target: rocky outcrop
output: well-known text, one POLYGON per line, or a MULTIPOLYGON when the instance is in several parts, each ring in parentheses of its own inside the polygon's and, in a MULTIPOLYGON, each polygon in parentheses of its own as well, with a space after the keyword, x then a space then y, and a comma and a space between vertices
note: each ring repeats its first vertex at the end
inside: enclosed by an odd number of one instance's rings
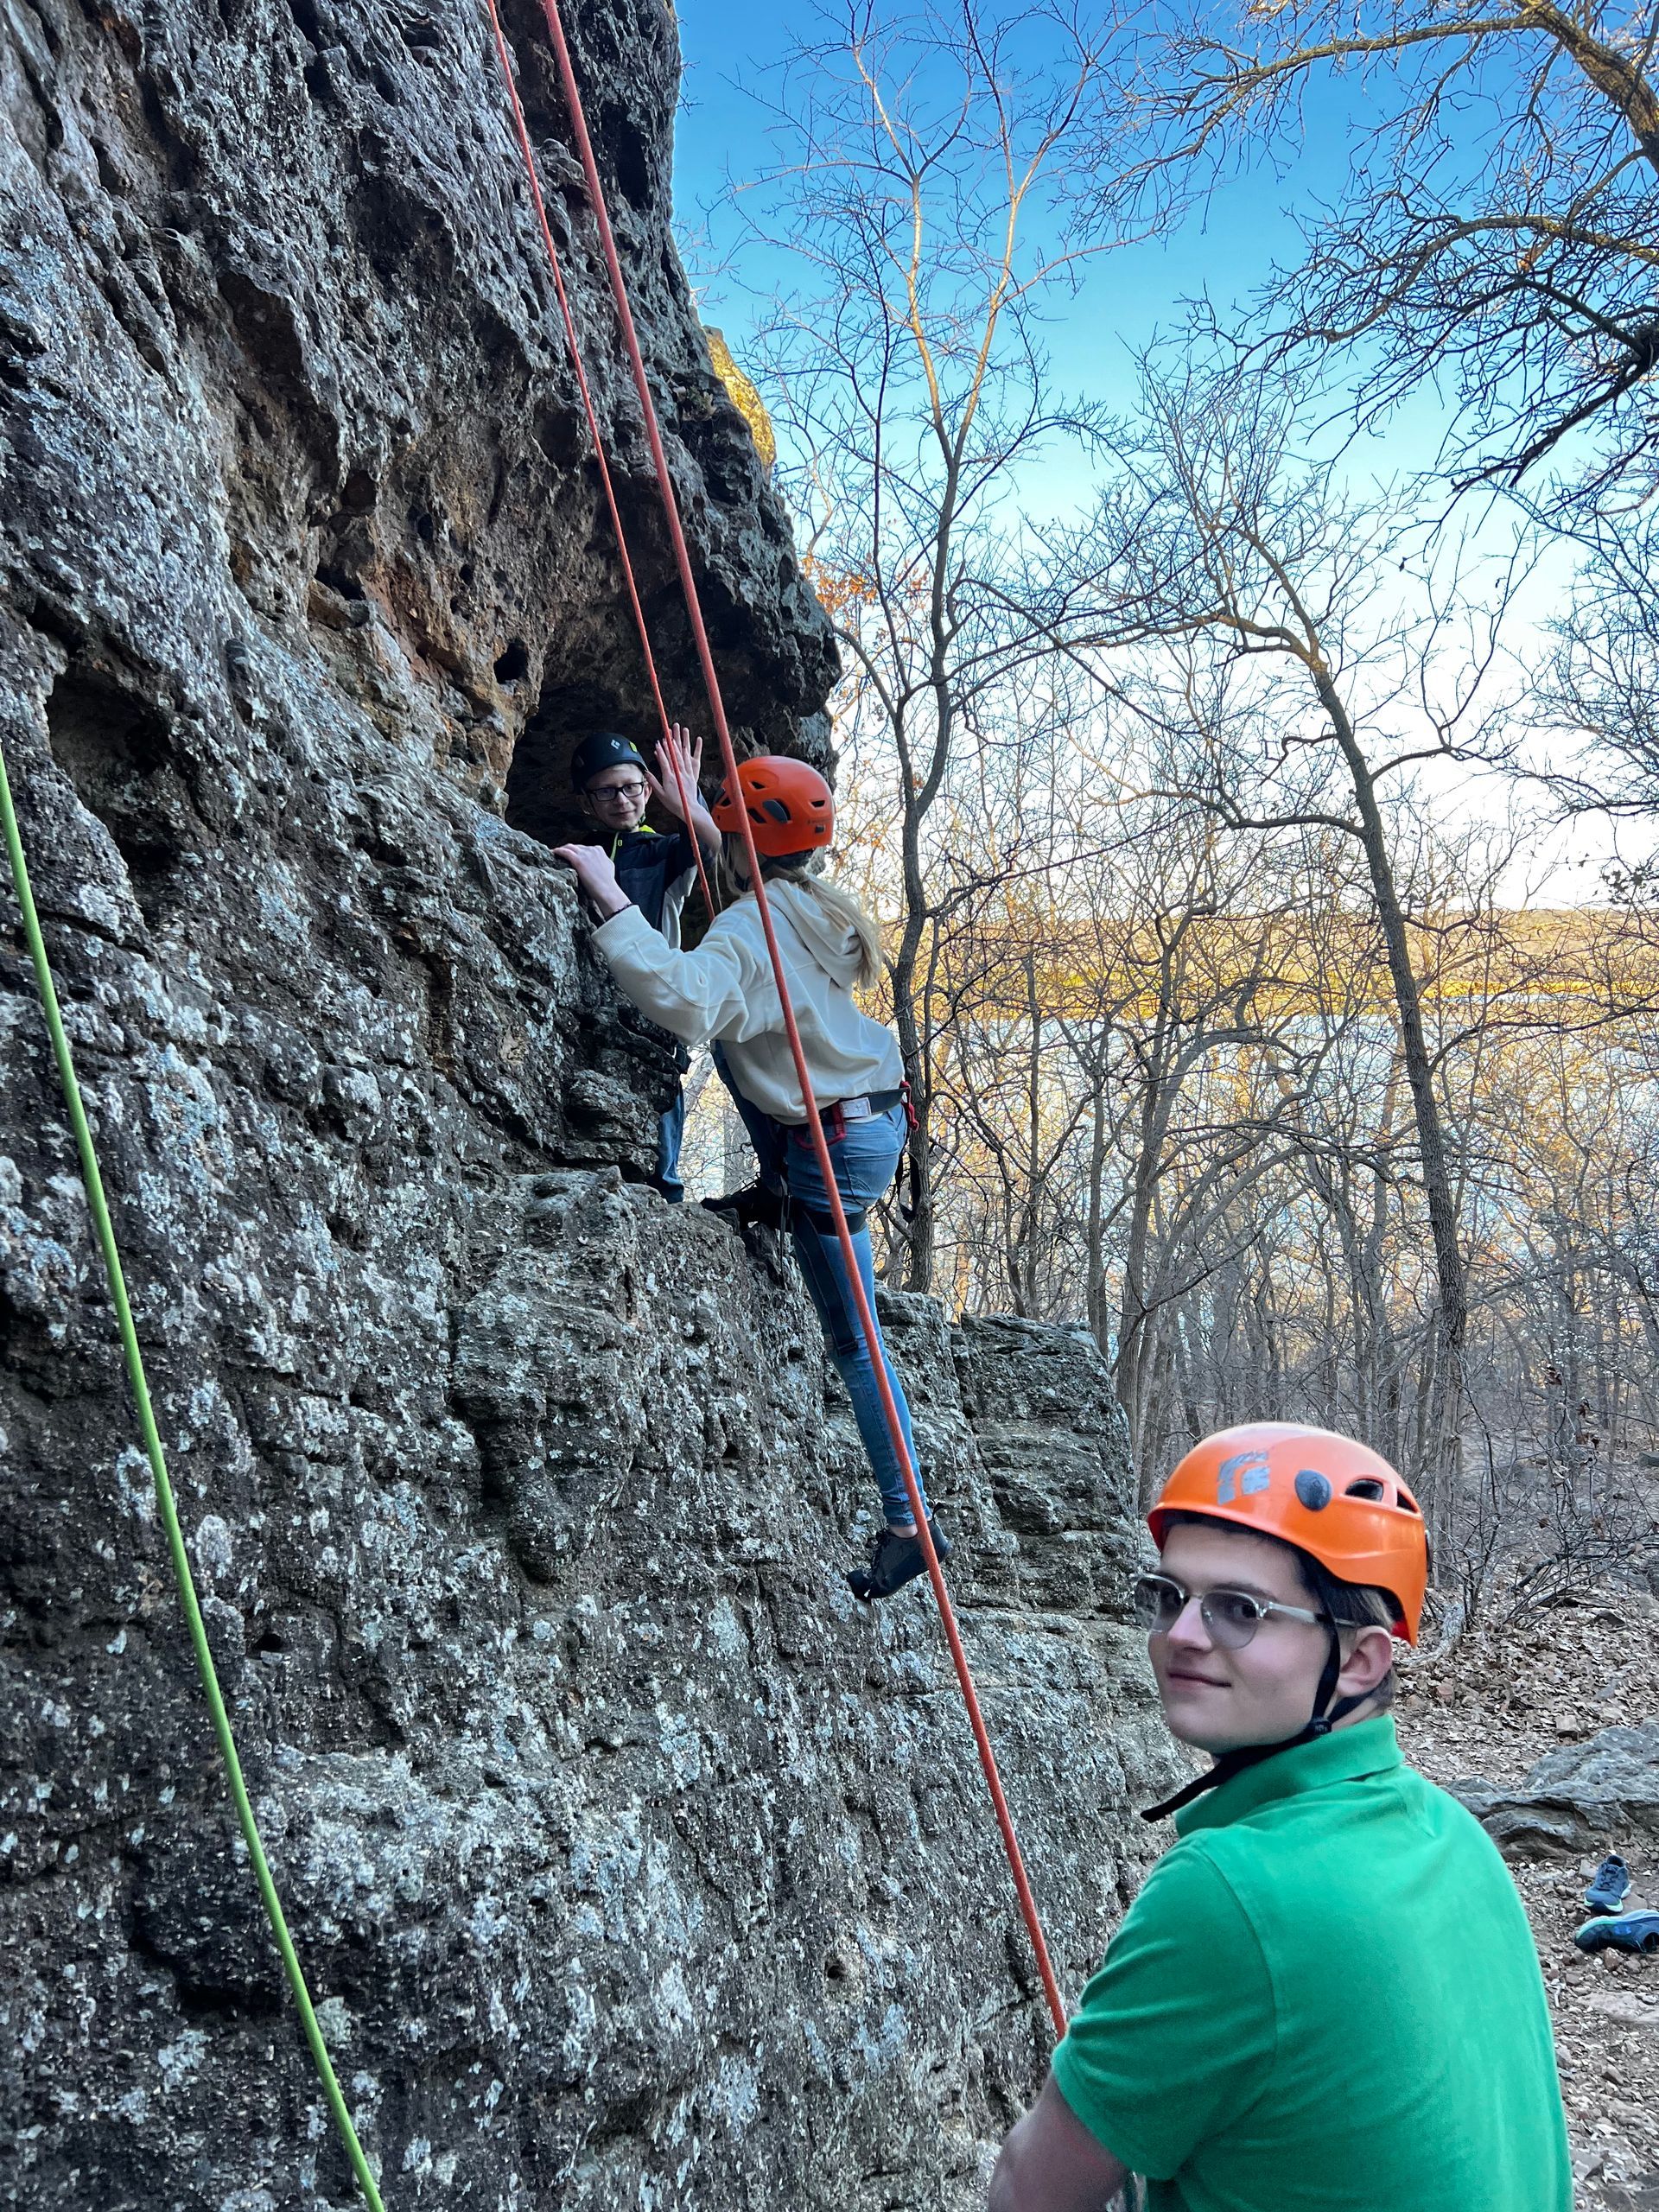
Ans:
MULTIPOLYGON (((870 1618, 840 1581, 871 1488, 786 1259, 641 1187, 669 1063, 618 1014, 551 858, 564 749, 591 722, 640 730, 639 667, 480 20, 461 0, 9 0, 1 13, 0 723, 108 1179, 210 1630, 276 1869, 350 2098, 395 2207, 969 2206, 987 2148, 1040 2073, 1045 2025, 934 1618, 920 1594, 870 1618)), ((232 1830, 164 1561, 13 907, 0 893, 0 1553, 6 1677, 0 1757, 0 2202, 114 2212, 260 2212, 350 2199, 232 1830)), ((1075 1990, 1147 1847, 1127 1808, 1166 1778, 1134 1649, 1114 1611, 1127 1545, 1117 1415, 1087 1340, 895 1300, 889 1313, 958 1554, 965 1627, 1063 1973, 1075 1990)), ((763 743, 820 747, 830 651, 744 427, 710 369, 665 226, 673 18, 644 0, 573 22, 735 721, 763 743)), ((696 696, 629 391, 601 346, 593 365, 676 704, 696 696)), ((606 329, 605 302, 528 0, 506 13, 584 327, 606 329)))
MULTIPOLYGON (((398 2204, 863 2206, 874 2177, 900 2203, 975 2205, 993 2140, 1041 2073, 1046 2024, 937 1621, 920 1592, 872 1617, 840 1581, 872 1489, 849 1414, 827 1403, 814 1324, 777 1248, 739 1240, 601 1168, 523 1175, 479 1204, 471 1296, 454 1312, 448 1353, 417 1326, 367 1404, 257 1364, 170 1374, 188 1527, 269 1843, 357 2114, 398 2204)), ((73 1467, 64 1408, 12 1435, 33 1542, 14 1618, 5 1904, 13 2109, 10 2201, 31 2204, 279 2206, 346 2198, 219 1790, 138 1471, 101 1405, 90 1463, 73 1467)), ((889 1306, 936 1493, 959 1541, 964 1627, 1063 1977, 1077 1989, 1149 1848, 1131 1812, 1170 1771, 1132 1637, 1113 1617, 1126 1547, 1121 1446, 1099 1357, 1076 1337, 994 1321, 948 1331, 929 1301, 889 1306)), ((338 1308, 329 1335, 349 1360, 358 1315, 338 1308)))
MULTIPOLYGON (((459 787, 495 808, 512 763, 528 827, 556 827, 570 738, 594 722, 646 734, 654 726, 578 402, 481 13, 469 0, 187 0, 187 4, 15 0, 3 15, 7 232, 0 340, 7 458, 6 578, 20 626, 10 675, 38 692, 67 679, 128 721, 129 833, 159 863, 157 779, 221 834, 260 805, 260 779, 238 790, 216 764, 216 740, 251 730, 272 753, 264 788, 289 781, 283 727, 318 685, 347 698, 371 733, 449 767, 459 787)), ((572 11, 602 159, 737 734, 771 747, 817 741, 834 654, 746 428, 710 364, 665 223, 677 57, 671 11, 658 0, 572 11)), ((525 102, 651 620, 676 708, 701 711, 683 614, 658 516, 641 418, 626 377, 533 0, 506 0, 525 102)))
POLYGON ((1573 1856, 1600 1845, 1604 1839, 1635 1829, 1659 1834, 1659 1723, 1605 1727, 1586 1741, 1549 1751, 1534 1764, 1517 1789, 1503 1791, 1477 1778, 1457 1783, 1453 1793, 1478 1816, 1508 1857, 1573 1856))

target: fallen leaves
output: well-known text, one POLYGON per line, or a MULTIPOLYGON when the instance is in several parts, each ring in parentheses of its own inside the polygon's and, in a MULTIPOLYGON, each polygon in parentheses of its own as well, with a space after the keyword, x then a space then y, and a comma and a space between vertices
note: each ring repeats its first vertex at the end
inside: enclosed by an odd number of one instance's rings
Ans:
MULTIPOLYGON (((1643 1593, 1618 1591, 1597 1604, 1534 1615, 1512 1627, 1479 1627, 1442 1656, 1404 1660, 1397 1716, 1403 1748, 1421 1770, 1443 1785, 1478 1775, 1501 1788, 1516 1783, 1536 1758, 1564 1740, 1579 1740, 1607 1726, 1649 1719, 1659 1711, 1659 1604, 1643 1593)), ((1582 1895, 1597 1860, 1582 1861, 1518 1864, 1511 1868, 1537 1942, 1552 2015, 1580 2207, 1630 2212, 1659 2206, 1659 1960, 1576 1951, 1572 1933, 1588 1915, 1582 1895)), ((1617 1840, 1633 1874, 1629 1904, 1659 1906, 1659 1838, 1634 1834, 1617 1840)))

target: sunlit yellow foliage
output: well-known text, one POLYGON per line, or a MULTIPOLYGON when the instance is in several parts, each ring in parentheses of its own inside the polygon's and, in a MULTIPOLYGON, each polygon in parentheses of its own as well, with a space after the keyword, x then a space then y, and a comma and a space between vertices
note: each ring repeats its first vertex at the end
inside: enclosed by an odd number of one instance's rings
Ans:
POLYGON ((775 465, 777 454, 776 435, 759 388, 734 359, 720 329, 704 325, 704 334, 713 366, 733 404, 749 429, 763 467, 769 470, 775 465))

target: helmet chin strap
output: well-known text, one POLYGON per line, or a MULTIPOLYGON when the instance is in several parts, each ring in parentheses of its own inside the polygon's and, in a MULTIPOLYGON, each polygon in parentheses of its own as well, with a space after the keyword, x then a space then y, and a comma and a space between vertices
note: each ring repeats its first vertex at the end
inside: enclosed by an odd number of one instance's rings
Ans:
POLYGON ((1141 1817, 1149 1821, 1166 1817, 1238 1773, 1281 1752, 1326 1735, 1336 1724, 1368 1700, 1374 1692, 1368 1689, 1332 1700, 1342 1667, 1339 1626, 1333 1621, 1329 1625, 1329 1642, 1309 1720, 1294 1735, 1275 1742, 1243 1746, 1218 1754, 1211 1770, 1195 1778, 1166 1799, 1141 1811, 1141 1817))

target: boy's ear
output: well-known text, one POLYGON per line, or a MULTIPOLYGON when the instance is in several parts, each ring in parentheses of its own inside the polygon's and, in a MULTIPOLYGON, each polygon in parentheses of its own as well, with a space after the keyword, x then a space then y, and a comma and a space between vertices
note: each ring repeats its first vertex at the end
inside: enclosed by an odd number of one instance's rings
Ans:
POLYGON ((1369 1691, 1377 1687, 1386 1677, 1394 1664, 1394 1641, 1387 1630, 1379 1625, 1367 1625, 1359 1629, 1347 1654, 1338 1678, 1338 1688, 1343 1694, 1369 1691))

